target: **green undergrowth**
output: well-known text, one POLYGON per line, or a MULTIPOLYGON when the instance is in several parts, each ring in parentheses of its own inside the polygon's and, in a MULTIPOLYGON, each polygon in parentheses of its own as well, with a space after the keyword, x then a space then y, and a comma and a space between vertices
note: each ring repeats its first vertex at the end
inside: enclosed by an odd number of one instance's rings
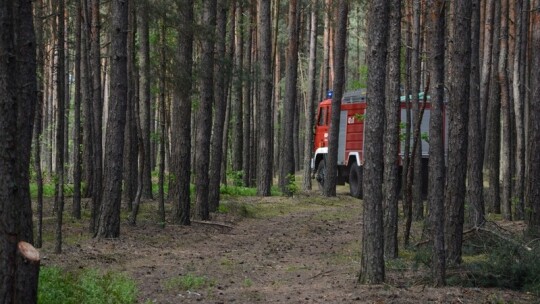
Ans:
POLYGON ((488 250, 483 250, 475 254, 469 255, 464 257, 462 266, 465 270, 462 274, 448 277, 448 285, 459 285, 479 287, 491 287, 504 288, 521 291, 530 292, 537 296, 540 296, 540 255, 540 245, 527 248, 519 243, 507 242, 500 241, 490 246, 488 250))
POLYGON ((136 303, 137 297, 137 288, 134 280, 123 274, 111 272, 103 274, 93 269, 86 269, 76 273, 67 272, 57 267, 41 267, 38 290, 38 303, 45 304, 51 303, 78 304, 82 303, 86 304, 117 303, 121 304, 136 303))
POLYGON ((175 277, 169 279, 164 282, 164 288, 167 290, 172 291, 170 290, 194 291, 203 289, 207 287, 211 287, 215 285, 215 282, 205 276, 200 276, 192 274, 185 274, 187 275, 182 275, 175 277))
MULTIPOLYGON (((504 239, 484 235, 480 235, 464 241, 463 248, 462 263, 458 265, 447 265, 447 285, 452 286, 490 288, 500 288, 532 293, 536 296, 540 296, 540 245, 538 241, 527 245, 526 241, 516 236, 509 237, 504 239)), ((386 259, 386 270, 393 272, 413 271, 425 277, 426 281, 430 281, 429 273, 432 261, 432 255, 430 246, 419 246, 400 250, 399 259, 386 259)))

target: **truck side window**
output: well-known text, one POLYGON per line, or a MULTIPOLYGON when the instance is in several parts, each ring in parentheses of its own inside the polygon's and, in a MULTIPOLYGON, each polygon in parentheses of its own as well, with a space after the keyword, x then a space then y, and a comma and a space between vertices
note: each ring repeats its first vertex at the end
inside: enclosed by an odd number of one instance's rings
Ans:
POLYGON ((326 125, 326 116, 327 108, 321 108, 320 113, 319 111, 319 116, 318 125, 321 126, 326 125))

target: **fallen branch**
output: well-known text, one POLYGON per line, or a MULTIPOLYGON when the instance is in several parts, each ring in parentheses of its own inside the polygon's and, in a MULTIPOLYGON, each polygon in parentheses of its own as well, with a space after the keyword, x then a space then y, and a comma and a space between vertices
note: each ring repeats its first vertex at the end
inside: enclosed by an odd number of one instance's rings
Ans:
POLYGON ((232 229, 235 227, 227 224, 215 222, 207 221, 191 220, 192 223, 202 224, 207 225, 216 226, 224 228, 232 229))

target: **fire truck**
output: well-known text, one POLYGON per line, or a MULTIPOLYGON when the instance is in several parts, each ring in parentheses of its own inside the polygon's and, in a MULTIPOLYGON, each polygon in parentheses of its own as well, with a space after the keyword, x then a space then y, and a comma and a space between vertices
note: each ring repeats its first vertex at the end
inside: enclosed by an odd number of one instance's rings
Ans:
MULTIPOLYGON (((340 120, 338 146, 337 169, 337 185, 348 183, 350 187, 350 193, 353 197, 362 198, 363 194, 362 186, 364 162, 365 124, 364 116, 369 114, 366 102, 366 89, 361 89, 350 92, 346 92, 343 97, 340 112, 340 120)), ((326 178, 327 160, 329 137, 329 130, 331 118, 331 94, 326 99, 319 103, 316 119, 313 156, 311 160, 312 178, 316 179, 322 191, 326 178)), ((429 128, 430 106, 429 101, 426 105, 421 123, 422 140, 421 144, 422 164, 422 191, 425 195, 427 191, 428 154, 429 150, 428 137, 429 128)), ((405 123, 407 105, 405 101, 405 96, 401 96, 401 121, 405 123)), ((399 170, 399 178, 401 178, 402 164, 404 157, 404 141, 400 145, 399 170)), ((419 93, 419 101, 423 102, 423 93, 419 93)))

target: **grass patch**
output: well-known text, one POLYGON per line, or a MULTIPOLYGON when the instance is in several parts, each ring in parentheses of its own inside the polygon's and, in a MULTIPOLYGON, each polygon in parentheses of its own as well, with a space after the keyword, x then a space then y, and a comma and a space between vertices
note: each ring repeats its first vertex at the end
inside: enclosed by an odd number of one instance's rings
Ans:
POLYGON ((214 282, 206 277, 190 274, 186 274, 188 275, 184 275, 168 279, 164 284, 165 289, 170 291, 171 290, 181 290, 185 291, 190 290, 192 291, 201 289, 202 288, 214 286, 214 282))
POLYGON ((96 270, 91 269, 85 270, 77 274, 64 271, 57 267, 41 267, 38 290, 38 303, 46 304, 49 303, 61 303, 72 304, 87 303, 91 304, 96 303, 135 303, 137 298, 137 290, 135 282, 130 278, 123 274, 110 272, 103 275, 96 270))

